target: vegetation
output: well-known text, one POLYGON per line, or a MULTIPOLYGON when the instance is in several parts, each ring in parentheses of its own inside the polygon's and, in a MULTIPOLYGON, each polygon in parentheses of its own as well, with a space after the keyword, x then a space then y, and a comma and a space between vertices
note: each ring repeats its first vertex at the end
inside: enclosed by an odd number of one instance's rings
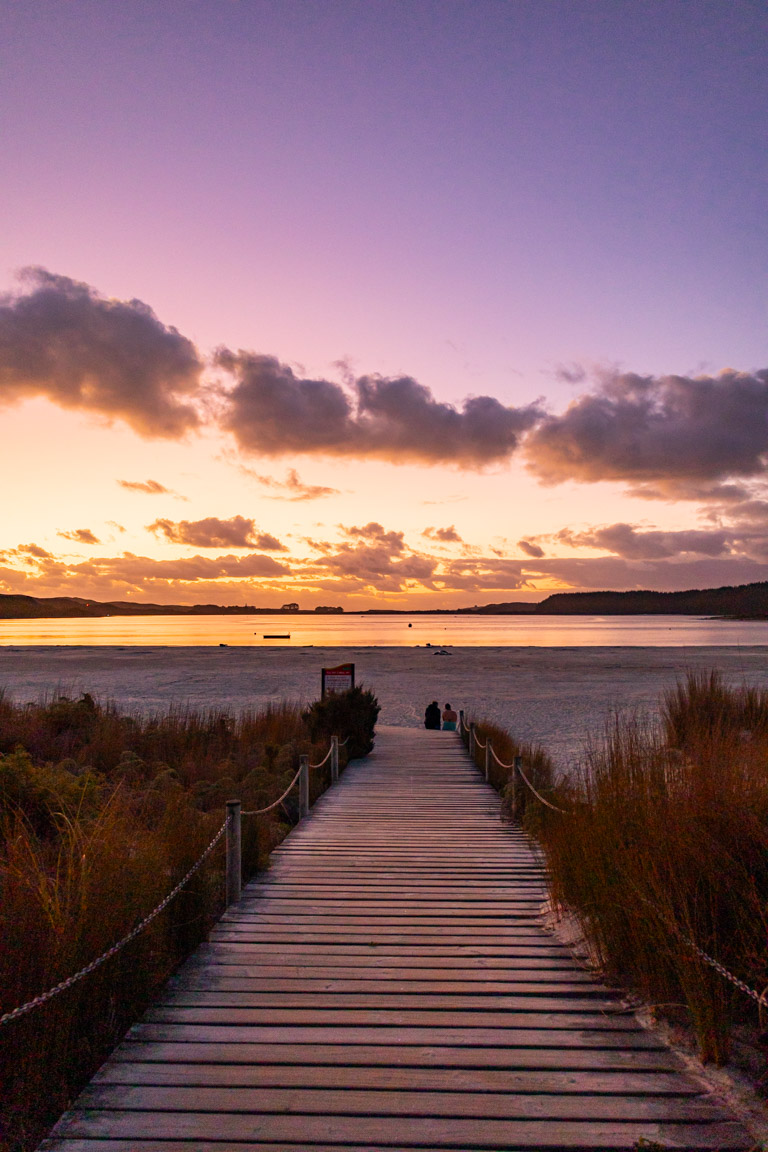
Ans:
POLYGON ((374 731, 380 708, 374 695, 368 690, 357 686, 345 692, 329 694, 314 703, 303 717, 314 741, 327 741, 332 734, 346 733, 346 752, 349 759, 367 755, 373 748, 374 731))
MULTIPOLYGON (((692 948, 693 943, 761 994, 768 984, 768 691, 727 688, 717 674, 694 674, 663 696, 661 725, 653 726, 618 717, 572 779, 553 782, 542 777, 549 797, 568 814, 553 812, 528 795, 522 819, 542 844, 549 868, 554 902, 577 917, 587 940, 608 975, 637 990, 649 1004, 660 1006, 671 1020, 692 1026, 703 1060, 720 1063, 727 1060, 733 1038, 756 1013, 746 996, 720 975, 692 948)), ((494 781, 508 797, 509 781, 494 781)))
MULTIPOLYGON (((240 798, 245 810, 260 809, 279 797, 293 777, 302 753, 315 763, 323 759, 331 732, 350 740, 341 750, 341 767, 366 733, 366 751, 371 744, 370 719, 379 710, 372 695, 357 689, 359 696, 318 710, 335 728, 319 721, 314 705, 304 718, 299 707, 285 704, 257 713, 173 710, 144 719, 85 696, 18 707, 0 694, 0 1014, 9 1011, 76 972, 130 932, 184 876, 223 824, 226 799, 240 798)), ((84 979, 40 1007, 0 1028, 0 1081, 3 1085, 0 1150, 18 1152, 33 1148, 180 961, 196 946, 223 909, 223 839, 203 866, 157 919, 126 947, 84 979)), ((265 864, 270 850, 299 818, 296 791, 268 815, 243 819, 243 866, 246 876, 265 864)), ((330 764, 310 774, 312 801, 330 783, 330 764)))

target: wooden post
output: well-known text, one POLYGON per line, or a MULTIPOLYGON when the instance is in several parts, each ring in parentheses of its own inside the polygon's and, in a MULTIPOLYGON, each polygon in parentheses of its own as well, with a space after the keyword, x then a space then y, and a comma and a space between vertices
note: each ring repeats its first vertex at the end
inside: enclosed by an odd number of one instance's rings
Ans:
POLYGON ((339 778, 339 740, 337 735, 331 736, 331 782, 336 783, 339 778))
POLYGON ((464 709, 459 709, 459 719, 458 730, 461 738, 464 739, 465 720, 464 719, 464 709))
POLYGON ((469 729, 469 736, 468 751, 470 756, 474 761, 475 754, 476 726, 476 722, 470 722, 469 729))
POLYGON ((489 782, 492 749, 492 747, 490 736, 487 737, 485 752, 485 781, 489 782))
POLYGON ((516 816, 517 804, 516 805, 517 791, 517 782, 518 770, 522 764, 522 756, 515 756, 513 760, 512 781, 512 806, 513 816, 516 816))
POLYGON ((302 819, 308 815, 309 809, 309 759, 308 755, 301 755, 300 760, 299 797, 300 819, 302 819))
POLYGON ((241 895, 241 875, 242 871, 241 856, 241 800, 231 800, 226 803, 227 815, 226 842, 226 903, 227 907, 239 900, 241 895))

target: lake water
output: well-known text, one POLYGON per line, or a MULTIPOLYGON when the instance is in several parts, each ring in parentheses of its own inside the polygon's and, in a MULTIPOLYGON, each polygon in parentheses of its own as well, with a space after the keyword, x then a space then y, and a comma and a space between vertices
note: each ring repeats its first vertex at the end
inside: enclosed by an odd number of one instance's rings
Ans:
POLYGON ((688 616, 452 616, 371 616, 351 613, 338 616, 254 616, 109 617, 89 619, 0 620, 0 645, 76 645, 203 646, 223 644, 252 647, 354 646, 385 647, 443 646, 470 647, 580 647, 603 646, 678 647, 768 645, 768 621, 730 621, 688 616))

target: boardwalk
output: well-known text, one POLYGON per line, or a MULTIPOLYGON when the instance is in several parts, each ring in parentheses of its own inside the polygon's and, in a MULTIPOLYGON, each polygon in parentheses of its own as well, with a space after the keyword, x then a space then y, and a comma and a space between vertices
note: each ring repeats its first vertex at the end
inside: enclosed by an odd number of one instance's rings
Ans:
POLYGON ((497 796, 483 784, 454 735, 384 728, 373 756, 352 766, 276 853, 270 871, 253 883, 92 1082, 43 1147, 58 1152, 206 1152, 372 1149, 631 1149, 641 1140, 679 1148, 748 1148, 747 1135, 684 1077, 675 1058, 540 928, 537 914, 544 890, 541 869, 520 832, 500 824, 497 796))

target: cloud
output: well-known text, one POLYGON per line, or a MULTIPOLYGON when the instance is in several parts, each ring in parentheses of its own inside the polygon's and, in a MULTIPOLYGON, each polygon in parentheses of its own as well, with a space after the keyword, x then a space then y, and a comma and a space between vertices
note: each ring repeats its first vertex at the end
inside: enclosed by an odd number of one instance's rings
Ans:
POLYGON ((561 416, 548 415, 528 436, 526 445, 530 469, 545 482, 618 480, 631 483, 641 495, 674 496, 732 477, 750 477, 763 473, 768 445, 768 369, 751 374, 727 370, 717 376, 687 376, 645 377, 630 373, 606 377, 593 391, 577 398, 561 416))
POLYGON ((241 516, 234 516, 227 520, 211 517, 195 521, 184 520, 177 522, 166 519, 159 519, 146 526, 147 530, 174 543, 191 545, 195 547, 214 548, 229 547, 255 549, 266 551, 287 551, 286 547, 271 534, 257 531, 253 519, 248 519, 241 516))
POLYGON ((518 540, 518 547, 527 555, 532 558, 540 558, 544 557, 544 552, 542 548, 533 542, 524 539, 518 540))
POLYGON ((223 348, 216 353, 215 363, 235 378, 235 387, 224 395, 220 421, 244 452, 278 455, 290 452, 380 458, 393 462, 450 463, 466 467, 478 467, 507 460, 517 447, 521 435, 544 415, 536 403, 523 408, 507 407, 490 396, 468 397, 460 409, 436 400, 428 389, 410 377, 361 376, 345 386, 325 380, 301 378, 274 357, 223 348))
POLYGON ((163 325, 147 305, 138 300, 124 301, 105 299, 89 286, 39 268, 29 268, 22 272, 22 293, 0 297, 0 402, 9 404, 40 395, 64 408, 85 411, 109 419, 121 419, 142 436, 153 438, 179 438, 200 425, 200 418, 192 402, 199 387, 202 365, 194 345, 174 328, 163 325))
POLYGON ((153 495, 170 495, 177 499, 186 501, 187 498, 176 491, 170 489, 158 482, 152 479, 144 481, 129 481, 120 479, 116 481, 121 487, 129 491, 153 495))
POLYGON ((441 528, 427 527, 422 533, 423 537, 445 544, 454 543, 464 543, 463 539, 458 533, 453 525, 446 528, 441 528))
POLYGON ((52 558, 52 553, 33 543, 23 545, 19 545, 16 550, 18 553, 27 555, 36 559, 48 559, 52 558))
POLYGON ((285 480, 281 481, 272 476, 260 474, 249 468, 241 465, 241 470, 263 486, 272 490, 276 493, 268 498, 297 502, 314 500, 341 494, 340 490, 332 487, 306 484, 301 481, 295 469, 288 469, 285 480))
POLYGON ((637 560, 651 560, 676 557, 687 554, 696 554, 716 557, 731 553, 732 533, 726 530, 683 530, 673 531, 651 530, 638 530, 636 526, 625 523, 617 523, 576 533, 566 528, 555 535, 554 539, 574 547, 586 546, 603 549, 626 559, 637 560))
POLYGON ((82 544, 90 544, 88 545, 100 544, 101 542, 90 529, 83 528, 70 531, 60 531, 56 534, 63 538, 82 544))

